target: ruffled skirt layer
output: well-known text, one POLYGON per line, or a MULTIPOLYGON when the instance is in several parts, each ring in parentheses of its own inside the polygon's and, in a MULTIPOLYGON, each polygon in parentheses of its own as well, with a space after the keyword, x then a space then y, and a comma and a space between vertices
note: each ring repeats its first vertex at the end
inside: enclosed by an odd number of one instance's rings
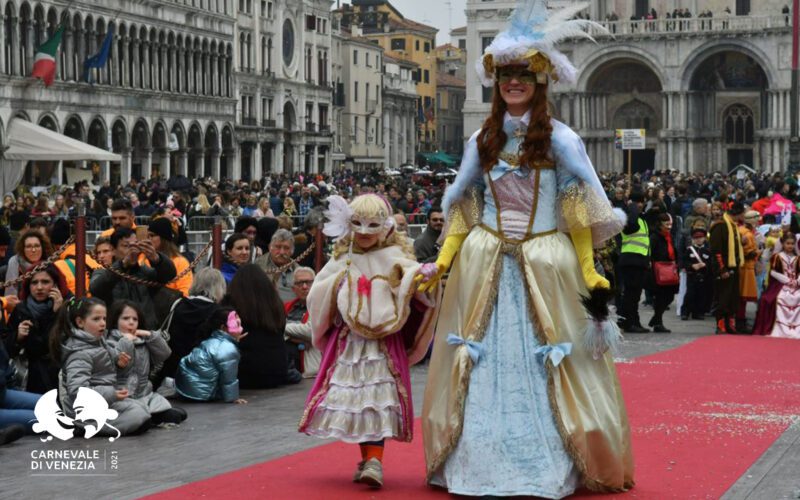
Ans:
POLYGON ((334 438, 346 442, 357 443, 395 437, 401 435, 402 411, 396 382, 389 368, 389 362, 380 345, 380 340, 369 340, 351 333, 345 339, 346 345, 336 361, 330 380, 327 392, 319 403, 304 431, 311 435, 324 438, 334 438))

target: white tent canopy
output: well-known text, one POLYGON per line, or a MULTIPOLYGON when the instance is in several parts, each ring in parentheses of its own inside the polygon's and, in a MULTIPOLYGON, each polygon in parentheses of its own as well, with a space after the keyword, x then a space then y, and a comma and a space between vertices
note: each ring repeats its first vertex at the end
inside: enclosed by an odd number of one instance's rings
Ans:
POLYGON ((27 161, 80 161, 84 160, 107 161, 121 161, 120 155, 98 148, 19 118, 13 118, 9 123, 6 136, 7 140, 4 148, 0 148, 0 193, 5 193, 16 188, 22 178, 27 161))

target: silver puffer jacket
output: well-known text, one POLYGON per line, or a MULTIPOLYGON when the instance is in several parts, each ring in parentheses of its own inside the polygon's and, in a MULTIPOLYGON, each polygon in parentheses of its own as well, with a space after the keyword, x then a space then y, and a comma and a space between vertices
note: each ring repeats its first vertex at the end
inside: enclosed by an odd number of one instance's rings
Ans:
POLYGON ((239 398, 238 368, 240 355, 236 341, 230 335, 223 331, 217 330, 212 333, 211 337, 205 340, 188 355, 181 359, 176 377, 176 388, 178 393, 187 398, 204 401, 221 399, 227 402, 231 402, 239 398))

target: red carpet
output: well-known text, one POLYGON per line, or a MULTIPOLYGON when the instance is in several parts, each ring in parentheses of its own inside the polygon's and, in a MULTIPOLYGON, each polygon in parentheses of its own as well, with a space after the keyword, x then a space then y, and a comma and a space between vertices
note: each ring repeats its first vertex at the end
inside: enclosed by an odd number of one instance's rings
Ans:
MULTIPOLYGON (((721 336, 702 338, 680 348, 619 364, 618 368, 632 426, 637 485, 630 493, 611 496, 622 498, 718 498, 751 466, 800 413, 800 342, 781 339, 721 336)), ((334 443, 238 470, 157 494, 150 498, 173 499, 204 497, 213 498, 326 499, 377 498, 446 499, 448 493, 425 486, 421 433, 417 424, 414 444, 388 443, 385 460, 386 480, 384 490, 374 491, 350 482, 356 462, 360 459, 357 446, 334 443)), ((585 492, 576 498, 595 496, 585 492)))

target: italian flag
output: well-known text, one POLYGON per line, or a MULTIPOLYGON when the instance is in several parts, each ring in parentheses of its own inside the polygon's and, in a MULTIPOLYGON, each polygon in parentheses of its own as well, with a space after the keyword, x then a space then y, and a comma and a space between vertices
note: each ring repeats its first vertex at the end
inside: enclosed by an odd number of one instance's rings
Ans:
POLYGON ((56 68, 56 59, 58 50, 62 37, 64 27, 60 25, 52 37, 40 46, 37 50, 35 56, 34 64, 31 76, 35 78, 40 78, 48 88, 52 84, 55 78, 56 68))

